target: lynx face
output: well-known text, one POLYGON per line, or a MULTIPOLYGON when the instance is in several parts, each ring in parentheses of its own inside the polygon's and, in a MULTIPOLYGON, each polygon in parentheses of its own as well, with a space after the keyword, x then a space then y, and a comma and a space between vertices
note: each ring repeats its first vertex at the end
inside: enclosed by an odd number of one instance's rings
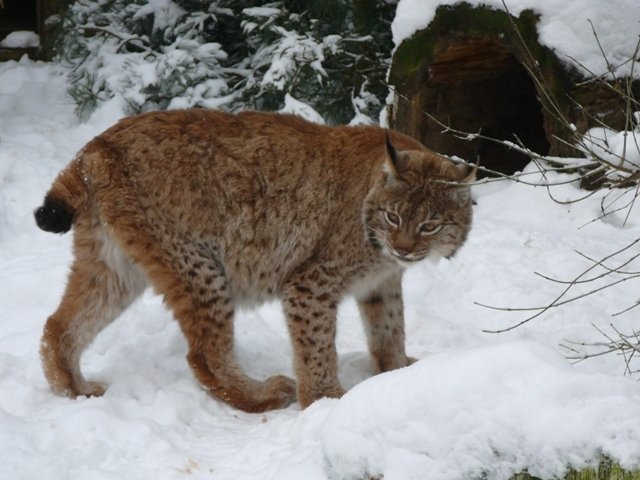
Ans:
POLYGON ((472 211, 468 183, 474 179, 475 171, 468 175, 465 166, 461 169, 452 163, 433 158, 433 154, 417 151, 397 152, 389 143, 387 161, 380 181, 367 197, 364 218, 368 241, 403 266, 426 258, 437 259, 442 257, 450 258, 464 242, 470 227, 472 211))

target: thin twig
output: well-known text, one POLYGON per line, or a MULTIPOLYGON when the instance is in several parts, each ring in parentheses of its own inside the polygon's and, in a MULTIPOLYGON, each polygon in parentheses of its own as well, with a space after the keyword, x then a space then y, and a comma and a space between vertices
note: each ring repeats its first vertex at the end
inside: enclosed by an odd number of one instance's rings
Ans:
POLYGON ((636 239, 635 241, 597 261, 592 265, 581 273, 571 281, 567 282, 566 288, 552 301, 545 306, 531 307, 521 307, 517 308, 509 307, 499 307, 483 304, 479 302, 473 302, 477 305, 494 310, 513 312, 535 311, 536 313, 509 327, 497 330, 482 330, 486 333, 501 333, 513 330, 531 321, 553 308, 559 307, 596 293, 626 281, 640 277, 640 275, 632 275, 609 283, 605 285, 591 290, 585 293, 563 300, 562 300, 572 288, 582 280, 587 274, 613 257, 627 250, 640 241, 640 239, 636 239))

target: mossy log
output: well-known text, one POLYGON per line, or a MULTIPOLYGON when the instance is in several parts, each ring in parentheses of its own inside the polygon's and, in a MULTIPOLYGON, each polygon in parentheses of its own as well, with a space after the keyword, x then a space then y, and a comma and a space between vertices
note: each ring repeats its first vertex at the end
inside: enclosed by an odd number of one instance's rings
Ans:
MULTIPOLYGON (((603 456, 600 461, 597 468, 587 468, 579 470, 571 469, 562 477, 562 480, 640 480, 640 470, 626 470, 618 464, 607 457, 603 456)), ((525 472, 514 475, 510 480, 559 480, 557 479, 542 479, 531 475, 525 472)), ((365 480, 384 480, 384 478, 379 476, 368 476, 365 480)))
MULTIPOLYGON (((389 79, 395 91, 394 103, 389 112, 389 122, 392 127, 416 137, 436 151, 474 161, 479 157, 481 165, 510 174, 523 167, 530 159, 486 140, 463 141, 450 134, 443 134, 443 124, 467 133, 481 133, 489 137, 513 141, 517 139, 530 149, 542 155, 567 156, 581 156, 575 148, 575 135, 583 133, 600 122, 618 130, 624 129, 628 118, 624 93, 626 84, 624 80, 606 85, 601 81, 586 81, 576 67, 559 59, 554 52, 539 42, 537 28, 539 18, 532 10, 525 10, 517 17, 486 7, 462 3, 452 6, 440 6, 428 27, 417 32, 398 46, 393 56, 389 79)), ((632 85, 636 96, 640 94, 640 82, 632 85)))
MULTIPOLYGON (((579 470, 571 469, 563 478, 563 480, 640 480, 640 470, 626 470, 616 463, 607 457, 603 457, 599 463, 598 468, 587 468, 579 470)), ((539 479, 526 473, 521 473, 513 477, 512 480, 548 480, 546 479, 539 479)))

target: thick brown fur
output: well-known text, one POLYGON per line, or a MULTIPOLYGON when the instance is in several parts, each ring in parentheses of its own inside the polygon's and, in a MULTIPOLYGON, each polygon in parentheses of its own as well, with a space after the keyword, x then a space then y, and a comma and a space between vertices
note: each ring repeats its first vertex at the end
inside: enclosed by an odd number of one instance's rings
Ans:
POLYGON ((294 116, 249 112, 234 115, 214 111, 196 110, 150 113, 124 119, 88 143, 54 183, 36 217, 42 228, 60 232, 73 225, 75 258, 61 305, 45 325, 41 351, 45 374, 55 393, 71 396, 102 394, 104 386, 86 381, 80 371, 80 355, 98 333, 134 301, 149 284, 165 298, 189 343, 188 361, 197 379, 215 396, 240 409, 253 412, 282 407, 297 399, 303 407, 324 396, 339 397, 343 391, 338 381, 335 341, 337 305, 345 295, 355 295, 364 320, 370 349, 380 372, 402 367, 411 362, 405 354, 401 278, 404 267, 427 256, 451 256, 464 242, 472 219, 466 172, 405 135, 375 127, 328 127, 312 124, 294 116), (281 298, 293 344, 296 381, 280 375, 260 382, 245 376, 232 356, 234 307, 258 304, 270 298, 281 298))

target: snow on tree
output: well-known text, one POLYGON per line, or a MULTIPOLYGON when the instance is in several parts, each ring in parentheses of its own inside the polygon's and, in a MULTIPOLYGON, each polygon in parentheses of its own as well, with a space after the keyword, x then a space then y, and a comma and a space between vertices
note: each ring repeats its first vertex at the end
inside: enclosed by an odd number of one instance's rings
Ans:
POLYGON ((130 113, 157 109, 203 107, 236 110, 244 109, 281 110, 287 97, 310 105, 330 123, 366 123, 376 121, 387 94, 385 79, 392 47, 390 25, 395 9, 395 0, 326 0, 315 2, 288 0, 274 2, 217 0, 79 0, 71 5, 61 21, 56 51, 58 57, 72 66, 70 93, 78 105, 78 113, 84 117, 106 100, 119 97, 125 101, 130 113))

